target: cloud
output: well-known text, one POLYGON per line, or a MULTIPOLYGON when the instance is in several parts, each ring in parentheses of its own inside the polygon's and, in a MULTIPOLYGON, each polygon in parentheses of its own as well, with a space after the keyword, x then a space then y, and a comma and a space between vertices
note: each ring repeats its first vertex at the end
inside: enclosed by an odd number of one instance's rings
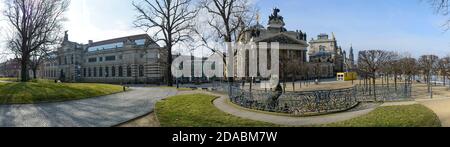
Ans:
MULTIPOLYGON (((67 14, 67 18, 69 19, 66 23, 66 29, 69 30, 69 39, 76 42, 85 43, 89 40, 97 41, 120 37, 131 35, 146 33, 144 31, 132 27, 132 23, 133 15, 132 13, 123 17, 117 17, 119 13, 125 13, 118 11, 112 14, 107 11, 103 9, 96 9, 99 7, 103 7, 105 6, 92 5, 86 0, 79 0, 77 1, 72 1, 72 3, 67 14)), ((123 5, 118 4, 109 6, 111 9, 115 9, 117 7, 123 7, 123 5)), ((116 1, 114 4, 118 3, 118 0, 114 0, 116 1)))

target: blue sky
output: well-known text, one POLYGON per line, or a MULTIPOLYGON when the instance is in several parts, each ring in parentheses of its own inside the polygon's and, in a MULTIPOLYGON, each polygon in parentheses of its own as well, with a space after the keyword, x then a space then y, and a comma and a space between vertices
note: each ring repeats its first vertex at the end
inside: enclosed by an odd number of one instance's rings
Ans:
POLYGON ((287 28, 291 30, 301 29, 309 34, 308 41, 311 37, 315 37, 320 33, 329 33, 334 32, 340 44, 347 51, 352 43, 356 50, 373 49, 379 49, 399 51, 401 53, 409 53, 414 56, 418 56, 422 54, 435 54, 444 56, 450 53, 450 32, 445 32, 441 25, 445 23, 446 17, 436 15, 430 5, 425 2, 418 0, 260 0, 256 3, 259 9, 265 25, 267 22, 267 17, 271 12, 272 8, 277 7, 281 9, 281 15, 284 16, 287 28))
MULTIPOLYGON (((293 30, 299 29, 308 33, 308 38, 315 37, 320 33, 335 33, 340 45, 347 50, 352 43, 356 50, 371 49, 375 49, 394 50, 402 53, 407 52, 414 56, 418 56, 422 54, 436 54, 442 56, 450 54, 450 32, 444 32, 441 26, 445 21, 446 17, 436 15, 428 4, 420 0, 255 0, 257 6, 260 10, 262 24, 267 24, 267 19, 273 8, 277 7, 281 9, 281 15, 283 15, 288 29, 293 30)), ((131 0, 72 0, 69 12, 67 14, 68 21, 65 24, 66 29, 69 30, 71 40, 82 43, 87 43, 88 39, 96 41, 129 35, 144 33, 142 30, 133 28, 132 23, 134 17, 136 13, 131 5, 131 0)), ((5 24, 1 20, 5 18, 0 18, 0 24, 5 24)))

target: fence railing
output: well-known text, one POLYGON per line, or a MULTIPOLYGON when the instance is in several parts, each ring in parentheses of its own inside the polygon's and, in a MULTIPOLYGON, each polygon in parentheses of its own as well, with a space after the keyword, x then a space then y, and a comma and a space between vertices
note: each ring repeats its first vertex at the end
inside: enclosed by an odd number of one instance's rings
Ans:
POLYGON ((376 84, 374 89, 374 85, 356 85, 354 86, 356 91, 356 96, 360 102, 375 101, 400 101, 411 100, 412 86, 411 84, 405 84, 401 83, 403 84, 376 84))
POLYGON ((240 106, 251 109, 271 112, 284 113, 298 116, 322 114, 347 110, 353 108, 361 102, 376 101, 378 102, 383 101, 394 101, 411 100, 411 85, 398 85, 396 89, 394 85, 375 85, 375 91, 373 86, 360 85, 356 85, 350 88, 326 90, 295 92, 288 92, 284 93, 271 91, 249 90, 245 90, 236 85, 234 86, 224 86, 220 89, 229 94, 231 102, 240 106))

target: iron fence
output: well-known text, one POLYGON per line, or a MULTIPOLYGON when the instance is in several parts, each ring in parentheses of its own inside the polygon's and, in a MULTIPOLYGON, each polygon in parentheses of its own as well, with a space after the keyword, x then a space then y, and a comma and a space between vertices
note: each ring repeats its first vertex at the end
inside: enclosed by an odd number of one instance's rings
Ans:
POLYGON ((373 90, 373 86, 371 87, 363 85, 357 85, 351 88, 326 90, 295 92, 286 92, 284 93, 272 91, 248 90, 241 89, 238 85, 224 86, 221 89, 228 92, 231 102, 245 108, 270 112, 284 113, 299 116, 319 114, 335 112, 347 110, 353 108, 361 102, 376 101, 378 102, 383 101, 392 101, 411 100, 411 85, 401 85, 403 86, 398 85, 396 89, 394 85, 375 85, 376 90, 373 90))

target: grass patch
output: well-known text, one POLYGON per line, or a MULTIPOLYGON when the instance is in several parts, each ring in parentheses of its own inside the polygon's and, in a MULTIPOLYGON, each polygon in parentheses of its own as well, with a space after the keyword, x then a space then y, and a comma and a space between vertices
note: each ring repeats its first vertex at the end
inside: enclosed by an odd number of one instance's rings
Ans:
POLYGON ((16 78, 0 78, 0 81, 5 81, 12 82, 16 82, 19 80, 16 78))
POLYGON ((212 103, 217 97, 203 94, 193 94, 191 95, 181 95, 172 97, 160 102, 156 103, 156 113, 162 127, 276 127, 278 126, 273 124, 262 122, 245 119, 230 115, 217 109, 212 103))
POLYGON ((420 104, 414 104, 416 105, 398 106, 392 106, 382 107, 378 108, 372 112, 364 116, 356 118, 346 121, 324 125, 324 127, 440 127, 441 125, 440 121, 437 115, 431 110, 420 104))
POLYGON ((23 83, 19 82, 15 83, 0 83, 0 104, 25 104, 34 103, 51 102, 55 102, 71 100, 75 100, 89 98, 111 94, 120 92, 124 89, 121 86, 105 84, 69 83, 54 83, 47 81, 43 81, 39 82, 29 82, 23 83))

